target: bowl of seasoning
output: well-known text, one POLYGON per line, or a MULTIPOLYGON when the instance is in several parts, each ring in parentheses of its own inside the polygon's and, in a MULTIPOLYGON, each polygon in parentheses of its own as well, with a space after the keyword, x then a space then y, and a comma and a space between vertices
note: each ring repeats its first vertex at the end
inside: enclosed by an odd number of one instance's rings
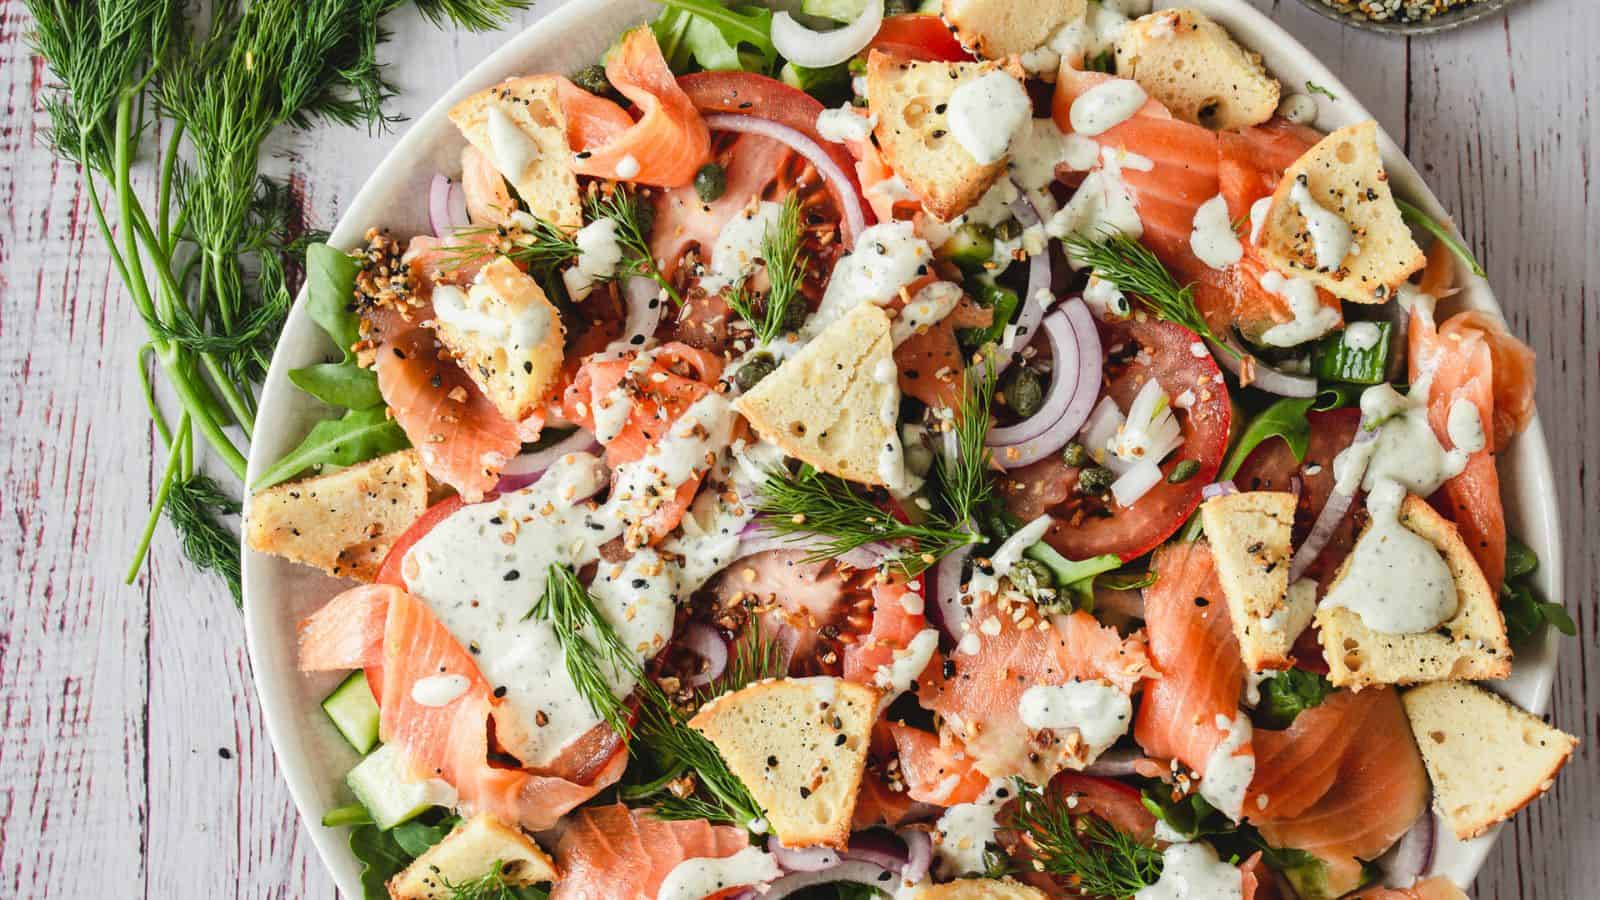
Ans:
POLYGON ((1355 27, 1384 33, 1412 35, 1434 33, 1455 28, 1504 11, 1518 0, 1300 0, 1303 4, 1325 17, 1355 27))

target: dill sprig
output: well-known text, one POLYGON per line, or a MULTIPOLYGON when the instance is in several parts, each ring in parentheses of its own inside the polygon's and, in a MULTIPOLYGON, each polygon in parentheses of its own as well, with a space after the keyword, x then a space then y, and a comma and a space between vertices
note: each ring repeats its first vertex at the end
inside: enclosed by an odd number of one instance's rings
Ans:
POLYGON ((1096 898, 1129 898, 1160 880, 1163 861, 1162 854, 1096 816, 1076 813, 1058 793, 1043 792, 1021 779, 1015 780, 1019 798, 1008 824, 1019 831, 1032 851, 1034 869, 1067 881, 1077 893, 1096 898))
POLYGON ((627 706, 615 694, 604 670, 608 667, 615 673, 633 675, 641 687, 649 683, 630 649, 624 645, 610 624, 602 617, 589 594, 570 567, 553 563, 548 567, 544 592, 528 615, 540 617, 550 623, 563 650, 565 668, 574 685, 593 711, 625 739, 631 735, 627 706))
POLYGON ((217 573, 228 586, 237 606, 242 603, 239 539, 220 521, 219 515, 238 515, 241 505, 211 478, 202 474, 194 474, 172 485, 166 504, 167 515, 180 536, 185 555, 200 569, 217 573))
POLYGON ((756 620, 752 620, 749 626, 731 648, 727 665, 722 675, 696 691, 694 705, 699 706, 721 695, 734 692, 762 680, 783 677, 786 673, 785 651, 778 641, 769 638, 756 620))
POLYGON ((783 334, 794 300, 798 297, 804 270, 800 257, 802 233, 798 195, 790 193, 784 202, 777 223, 764 232, 761 243, 761 258, 770 286, 765 296, 758 301, 747 292, 747 284, 736 288, 727 298, 728 305, 742 318, 752 325, 761 344, 769 344, 783 334))
POLYGON ((1136 240, 1120 233, 1093 238, 1081 235, 1070 235, 1063 241, 1070 255, 1087 263, 1097 276, 1114 284, 1120 291, 1137 299, 1156 317, 1185 327, 1237 357, 1241 353, 1214 333, 1197 308, 1192 286, 1180 285, 1155 254, 1136 240))
POLYGON ((661 819, 703 819, 747 828, 765 816, 760 806, 748 789, 730 769, 713 743, 689 725, 683 715, 653 683, 645 681, 650 686, 642 692, 638 735, 639 741, 649 748, 664 768, 692 773, 705 797, 670 795, 655 802, 655 814, 661 819))
POLYGON ((468 880, 457 882, 446 878, 441 874, 438 879, 440 887, 447 892, 448 900, 525 900, 529 898, 546 896, 546 892, 508 883, 503 872, 504 861, 496 860, 484 874, 468 880))
POLYGON ((939 454, 936 464, 940 490, 948 509, 948 520, 953 523, 965 523, 971 520, 975 511, 988 500, 992 489, 990 452, 985 443, 990 426, 992 401, 996 385, 997 376, 993 359, 986 355, 981 366, 969 366, 964 377, 963 391, 953 423, 955 457, 939 454))
POLYGON ((447 255, 446 268, 452 268, 499 254, 509 257, 537 274, 547 274, 577 259, 581 252, 576 240, 556 225, 536 216, 528 215, 533 223, 532 228, 520 225, 502 226, 475 226, 456 230, 456 236, 480 237, 492 234, 499 238, 494 245, 477 241, 446 245, 442 250, 447 255))
POLYGON ((618 270, 619 274, 649 277, 658 283, 675 304, 682 306, 683 298, 661 270, 651 251, 649 237, 655 209, 643 203, 635 193, 619 186, 607 193, 591 195, 587 204, 588 220, 593 221, 608 219, 615 223, 616 240, 623 250, 623 260, 618 270))

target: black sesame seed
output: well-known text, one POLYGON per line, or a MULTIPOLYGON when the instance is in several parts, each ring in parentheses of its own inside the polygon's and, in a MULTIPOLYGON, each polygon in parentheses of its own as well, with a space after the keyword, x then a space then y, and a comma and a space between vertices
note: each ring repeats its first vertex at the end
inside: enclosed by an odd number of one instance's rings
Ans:
POLYGON ((509 582, 518 580, 520 577, 520 571, 513 569, 505 573, 502 580, 509 582))

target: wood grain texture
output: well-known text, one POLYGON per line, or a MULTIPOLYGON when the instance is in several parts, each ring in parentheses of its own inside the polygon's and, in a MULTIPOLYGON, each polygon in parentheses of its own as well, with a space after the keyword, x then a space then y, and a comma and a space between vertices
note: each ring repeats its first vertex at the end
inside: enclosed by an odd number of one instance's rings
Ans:
MULTIPOLYGON (((122 584, 122 569, 149 500, 154 443, 129 368, 143 331, 95 233, 77 177, 41 149, 43 69, 26 50, 27 14, 15 0, 0 1, 0 371, 0 603, 0 897, 77 897, 101 894, 113 878, 118 896, 328 898, 334 894, 282 788, 255 706, 239 619, 219 584, 188 569, 164 526, 148 568, 132 587, 122 584)), ((1564 643, 1551 716, 1586 742, 1554 791, 1508 827, 1473 891, 1477 898, 1578 898, 1600 894, 1600 768, 1594 746, 1600 739, 1600 611, 1593 586, 1600 580, 1600 456, 1600 298, 1600 259, 1590 250, 1600 217, 1591 169, 1600 131, 1590 94, 1600 82, 1600 17, 1588 3, 1530 0, 1506 18, 1426 40, 1382 38, 1337 27, 1288 0, 1253 0, 1320 55, 1404 145, 1484 260, 1513 327, 1541 355, 1539 398, 1559 474, 1568 546, 1565 599, 1582 632, 1564 643)), ((270 149, 268 167, 302 191, 311 223, 329 227, 397 136, 326 128, 282 136, 270 149)), ((388 53, 400 91, 394 111, 415 115, 501 39, 493 35, 440 34, 413 16, 399 16, 388 53)), ((517 18, 524 25, 558 4, 545 1, 517 18)))

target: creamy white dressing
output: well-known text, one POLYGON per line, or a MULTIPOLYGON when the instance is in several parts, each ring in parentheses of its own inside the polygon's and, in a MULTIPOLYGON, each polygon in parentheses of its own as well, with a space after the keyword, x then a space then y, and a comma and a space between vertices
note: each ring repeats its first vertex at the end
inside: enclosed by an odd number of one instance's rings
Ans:
POLYGON ((730 490, 725 485, 716 484, 700 492, 680 523, 681 532, 662 543, 662 550, 670 556, 681 559, 677 576, 680 594, 686 595, 699 589, 715 575, 738 558, 741 534, 754 518, 757 510, 738 499, 739 493, 736 489, 730 499, 730 490))
POLYGON ((1367 497, 1366 505, 1372 522, 1357 542, 1342 577, 1324 599, 1325 606, 1346 608, 1356 613, 1367 627, 1384 634, 1405 634, 1429 632, 1454 617, 1459 607, 1459 599, 1449 567, 1434 544, 1404 526, 1399 519, 1400 506, 1405 497, 1405 489, 1395 481, 1385 479, 1367 497))
POLYGON ((1101 321, 1126 319, 1132 312, 1131 305, 1127 297, 1112 280, 1100 278, 1097 274, 1091 274, 1081 296, 1090 309, 1101 321))
POLYGON ((1469 454, 1477 453, 1486 447, 1486 437, 1481 417, 1477 406, 1469 400, 1462 398, 1453 399, 1447 415, 1447 432, 1454 449, 1469 454))
POLYGON ((451 673, 424 677, 413 683, 410 693, 411 699, 420 705, 434 708, 446 706, 463 695, 470 686, 470 681, 465 675, 451 673))
POLYGON ((933 256, 929 243, 917 236, 912 223, 896 221, 874 225, 864 230, 857 238, 853 252, 842 258, 836 265, 819 306, 801 329, 802 337, 814 337, 858 305, 867 302, 883 305, 893 300, 901 289, 928 272, 933 256))
MULTIPOLYGON (((921 288, 902 309, 900 314, 891 322, 891 335, 893 343, 898 346, 914 335, 943 320, 953 311, 963 295, 963 290, 960 285, 947 281, 935 281, 921 288)), ((890 374, 897 379, 898 370, 894 369, 890 374)))
POLYGON ((596 284, 615 276, 623 257, 623 250, 617 238, 616 221, 609 218, 600 218, 580 228, 574 237, 579 253, 575 265, 563 271, 562 276, 569 293, 575 299, 580 300, 588 296, 596 284))
POLYGON ((1224 738, 1208 756, 1198 792, 1214 807, 1236 822, 1242 818, 1244 798, 1255 771, 1255 758, 1252 752, 1237 753, 1252 737, 1251 721, 1242 711, 1231 719, 1219 714, 1214 721, 1215 727, 1224 733, 1224 738))
POLYGON ((998 595, 1000 579, 1007 577, 1027 549, 1040 541, 1053 523, 1053 519, 1048 515, 1041 515, 1018 530, 999 545, 989 557, 987 566, 981 564, 975 565, 968 586, 968 596, 998 595))
POLYGON ((846 103, 837 108, 826 109, 819 113, 816 124, 819 135, 827 141, 839 143, 866 141, 877 123, 877 115, 861 115, 852 104, 846 103))
POLYGON ((937 819, 936 828, 939 838, 935 843, 935 851, 941 875, 952 878, 985 871, 985 852, 989 843, 994 841, 998 828, 997 813, 1014 795, 1007 780, 994 779, 981 797, 973 802, 951 806, 937 819))
POLYGON ((1162 872, 1156 884, 1140 889, 1134 896, 1135 900, 1236 900, 1243 897, 1243 876, 1240 869, 1219 859, 1214 848, 1203 842, 1182 842, 1172 844, 1164 850, 1162 872))
MULTIPOLYGON (((1361 404, 1363 422, 1378 429, 1373 440, 1354 443, 1335 457, 1334 470, 1337 488, 1344 493, 1353 493, 1357 486, 1370 493, 1383 481, 1395 481, 1418 496, 1430 496, 1465 467, 1469 453, 1465 448, 1445 450, 1436 437, 1427 417, 1427 382, 1424 378, 1412 387, 1410 395, 1402 395, 1386 384, 1373 386, 1362 393, 1361 404)), ((1474 406, 1470 415, 1477 415, 1474 406)))
POLYGON ((621 180, 626 180, 631 179, 638 175, 641 169, 640 163, 633 155, 629 154, 618 161, 615 171, 617 178, 621 180))
POLYGON ((1091 0, 1086 6, 1084 16, 1066 24, 1053 35, 1046 46, 1055 53, 1062 64, 1072 64, 1074 68, 1080 68, 1084 62, 1112 49, 1131 19, 1148 11, 1151 4, 1137 0, 1114 0, 1105 4, 1091 0))
POLYGON ((951 93, 946 113, 951 135, 979 164, 988 165, 998 161, 1005 156, 1013 135, 1031 120, 1032 103, 1021 83, 1008 73, 996 70, 960 85, 951 93))
POLYGON ((1243 248, 1229 218, 1226 199, 1219 194, 1202 204, 1196 211, 1189 240, 1191 249, 1202 262, 1214 269, 1225 269, 1238 263, 1242 257, 1243 248))
POLYGON ((1129 79, 1110 79, 1092 87, 1078 96, 1069 108, 1069 121, 1075 133, 1090 136, 1099 135, 1130 119, 1148 101, 1148 95, 1138 83, 1129 79))
POLYGON ((688 479, 704 472, 722 449, 730 443, 735 414, 729 401, 715 392, 707 394, 689 406, 663 437, 638 460, 618 466, 614 473, 613 486, 607 502, 607 510, 615 520, 631 526, 648 518, 688 479))
POLYGON ((711 268, 702 278, 701 285, 708 293, 717 293, 745 278, 760 261, 762 244, 767 234, 777 228, 782 215, 783 204, 770 201, 762 201, 752 208, 745 210, 728 221, 720 231, 712 247, 710 256, 711 268))
POLYGON ((1262 288, 1287 300, 1293 318, 1288 322, 1274 325, 1261 334, 1261 341, 1269 346, 1292 347, 1323 336, 1338 326, 1341 318, 1339 311, 1322 303, 1314 284, 1307 279, 1286 277, 1280 273, 1268 270, 1260 279, 1262 288))
POLYGON ((633 412, 633 406, 631 397, 624 382, 619 382, 616 386, 598 397, 593 395, 594 386, 591 384, 591 409, 594 422, 594 438, 603 445, 608 445, 621 434, 633 412))
POLYGON ((1250 227, 1250 243, 1254 246, 1259 246, 1261 242, 1261 237, 1272 202, 1272 197, 1268 195, 1259 199, 1252 204, 1249 211, 1250 227))
MULTIPOLYGON (((1115 148, 1103 148, 1100 157, 1100 167, 1088 174, 1067 204, 1049 218, 1045 230, 1052 238, 1063 239, 1074 234, 1096 238, 1119 234, 1134 238, 1142 236, 1143 226, 1133 195, 1122 176, 1123 167, 1144 171, 1154 167, 1150 159, 1115 148)), ((1067 259, 1076 268, 1081 268, 1087 263, 1070 252, 1067 259)))
POLYGON ((1088 748, 1083 760, 1085 764, 1093 761, 1127 732, 1132 716, 1132 704, 1128 695, 1113 685, 1098 681, 1075 681, 1060 685, 1033 685, 1024 692, 1019 702, 1018 713, 1022 722, 1031 730, 1076 731, 1088 748))
POLYGON ((1318 269, 1331 271, 1338 269, 1343 259, 1352 252, 1353 244, 1353 233, 1351 227, 1341 216, 1319 204, 1312 196, 1303 178, 1295 180, 1290 191, 1290 197, 1306 222, 1307 230, 1311 238, 1318 269))
POLYGON ((499 172, 514 183, 520 182, 529 166, 540 157, 540 150, 531 137, 498 105, 491 105, 488 109, 486 128, 491 158, 499 172))
POLYGON ((775 858, 758 847, 748 846, 728 857, 716 858, 699 857, 686 859, 676 865, 665 877, 656 893, 657 900, 699 900, 733 887, 759 884, 775 880, 784 873, 775 858))
POLYGON ((1290 123, 1310 125, 1314 124, 1318 116, 1318 109, 1315 99, 1308 94, 1300 93, 1292 93, 1283 97, 1278 106, 1278 115, 1290 123))
POLYGON ((895 698, 909 690, 914 680, 925 670, 938 647, 939 633, 934 629, 923 629, 916 634, 904 649, 895 651, 890 662, 879 666, 874 673, 874 684, 885 691, 879 705, 886 706, 895 698))
POLYGON ((478 274, 470 288, 464 292, 457 286, 437 285, 432 294, 435 319, 463 333, 472 335, 486 343, 502 345, 513 351, 537 346, 543 343, 554 323, 549 305, 531 299, 520 309, 515 309, 495 289, 493 282, 485 277, 490 270, 486 268, 478 274))
POLYGON ((1382 329, 1375 323, 1362 321, 1350 323, 1346 326, 1343 342, 1352 349, 1364 351, 1376 347, 1382 336, 1382 329))

